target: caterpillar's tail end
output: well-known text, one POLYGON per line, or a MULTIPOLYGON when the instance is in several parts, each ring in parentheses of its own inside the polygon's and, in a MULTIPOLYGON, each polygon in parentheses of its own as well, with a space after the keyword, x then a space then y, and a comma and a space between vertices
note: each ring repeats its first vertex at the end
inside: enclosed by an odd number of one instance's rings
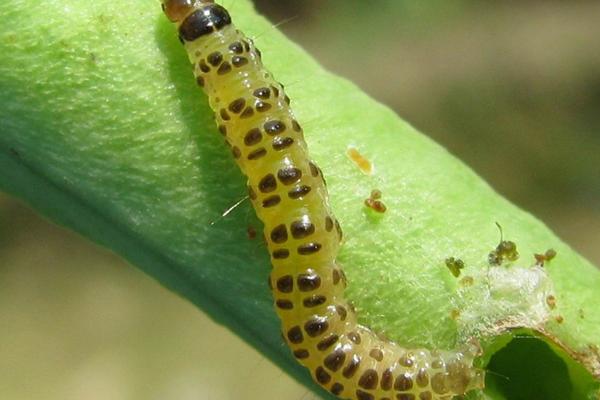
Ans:
POLYGON ((477 340, 471 340, 460 352, 452 354, 446 361, 446 369, 445 384, 454 394, 462 395, 472 390, 483 389, 485 385, 485 371, 472 365, 475 358, 482 355, 482 348, 477 340))
POLYGON ((214 3, 214 0, 163 0, 161 5, 164 12, 166 14, 170 21, 175 23, 182 22, 185 17, 193 10, 199 6, 203 4, 214 3))
MULTIPOLYGON (((485 386, 485 370, 478 368, 472 366, 469 370, 468 379, 469 382, 466 387, 465 392, 477 389, 483 389, 485 386)), ((472 338, 468 343, 466 348, 463 352, 464 356, 472 361, 473 359, 482 355, 483 354, 483 350, 480 343, 476 338, 472 338)))
POLYGON ((485 373, 483 370, 468 365, 462 360, 455 360, 454 362, 450 362, 447 366, 447 373, 445 377, 445 385, 454 393, 458 395, 462 395, 472 390, 483 389, 485 385, 485 373))
POLYGON ((485 385, 485 371, 481 369, 475 368, 473 368, 472 371, 470 379, 465 392, 467 392, 473 390, 480 389, 478 390, 484 389, 485 385))

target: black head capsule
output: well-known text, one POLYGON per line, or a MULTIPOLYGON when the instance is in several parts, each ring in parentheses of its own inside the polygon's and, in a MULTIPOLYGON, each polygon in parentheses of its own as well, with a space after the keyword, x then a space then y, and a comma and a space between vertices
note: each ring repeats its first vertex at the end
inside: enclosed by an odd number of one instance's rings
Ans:
POLYGON ((219 5, 211 3, 199 2, 202 6, 189 14, 181 23, 179 27, 179 35, 181 39, 189 42, 203 36, 208 35, 225 27, 226 26, 231 24, 231 18, 226 9, 219 5))

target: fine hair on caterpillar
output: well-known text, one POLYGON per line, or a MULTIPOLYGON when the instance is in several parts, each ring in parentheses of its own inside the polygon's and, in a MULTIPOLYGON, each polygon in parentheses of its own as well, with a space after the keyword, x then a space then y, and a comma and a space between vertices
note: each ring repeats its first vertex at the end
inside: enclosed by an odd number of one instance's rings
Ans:
POLYGON ((164 0, 162 6, 167 17, 177 25, 179 37, 193 66, 197 85, 203 89, 215 114, 218 130, 223 137, 241 171, 248 178, 248 195, 258 217, 264 223, 264 234, 273 266, 269 281, 273 294, 276 311, 281 320, 283 335, 295 358, 309 370, 316 382, 341 399, 366 400, 447 400, 471 390, 484 387, 484 371, 473 367, 473 360, 480 350, 476 344, 467 344, 463 349, 446 351, 421 348, 411 349, 381 338, 369 328, 358 324, 354 309, 344 297, 346 278, 336 258, 342 241, 342 230, 329 205, 327 188, 320 168, 310 159, 302 128, 290 107, 291 100, 285 93, 283 85, 276 81, 262 64, 260 51, 255 47, 253 41, 236 29, 227 10, 213 1, 201 0, 164 0))

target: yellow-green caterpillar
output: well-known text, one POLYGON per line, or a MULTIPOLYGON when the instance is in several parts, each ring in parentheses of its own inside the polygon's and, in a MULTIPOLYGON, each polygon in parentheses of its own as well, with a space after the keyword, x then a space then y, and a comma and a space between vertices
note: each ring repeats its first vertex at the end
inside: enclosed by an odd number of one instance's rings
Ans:
POLYGON ((342 231, 329 206, 327 189, 321 171, 309 157, 302 129, 289 106, 290 100, 285 94, 283 88, 262 65, 260 52, 248 38, 235 28, 227 10, 209 0, 163 0, 163 9, 170 20, 177 24, 179 36, 189 56, 198 85, 204 88, 216 117, 218 128, 229 146, 242 172, 247 176, 249 195, 258 216, 262 221, 273 268, 270 278, 276 310, 282 322, 284 337, 299 362, 308 368, 316 381, 330 392, 343 399, 370 400, 446 400, 472 389, 483 387, 483 372, 473 367, 474 351, 430 351, 426 349, 408 349, 380 338, 368 328, 358 324, 353 309, 344 298, 345 276, 336 259, 342 237, 342 231))

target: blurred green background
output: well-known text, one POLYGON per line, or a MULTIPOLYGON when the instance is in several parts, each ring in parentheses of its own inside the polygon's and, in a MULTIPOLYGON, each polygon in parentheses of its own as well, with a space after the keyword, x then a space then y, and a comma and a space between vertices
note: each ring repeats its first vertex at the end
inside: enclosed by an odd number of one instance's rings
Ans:
MULTIPOLYGON (((358 0, 256 0, 260 10, 331 70, 353 81, 466 162, 505 196, 542 219, 558 234, 595 264, 600 265, 600 132, 600 1, 561 1, 387 0, 370 1, 358 0)), ((47 222, 19 202, 0 193, 0 399, 112 399, 262 399, 310 400, 315 398, 255 352, 197 310, 109 252, 47 222)), ((285 86, 310 84, 310 75, 300 82, 284 82, 285 86)), ((223 1, 235 18, 235 0, 223 1)))

